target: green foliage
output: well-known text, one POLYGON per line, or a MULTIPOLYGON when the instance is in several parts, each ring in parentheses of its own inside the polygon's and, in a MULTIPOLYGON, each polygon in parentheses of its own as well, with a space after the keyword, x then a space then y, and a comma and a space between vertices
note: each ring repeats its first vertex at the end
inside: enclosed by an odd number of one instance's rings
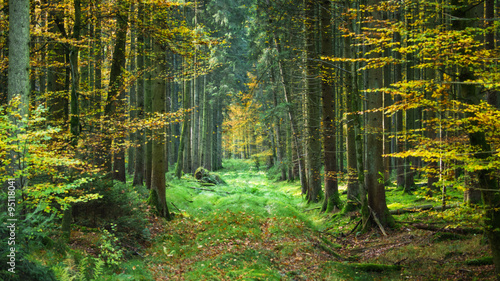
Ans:
POLYGON ((434 234, 434 240, 438 242, 444 241, 459 240, 468 239, 468 237, 456 233, 442 232, 438 232, 434 234))
POLYGON ((101 259, 90 256, 86 256, 80 259, 79 261, 75 258, 76 254, 74 255, 68 254, 65 260, 61 263, 53 267, 55 273, 59 280, 78 281, 87 281, 100 280, 104 273, 105 262, 101 259))
POLYGON ((489 257, 485 257, 474 259, 469 260, 465 261, 466 266, 467 265, 476 266, 488 265, 492 265, 493 264, 493 260, 492 257, 488 256, 489 257))
MULTIPOLYGON (((42 203, 45 207, 45 212, 61 213, 70 203, 85 202, 99 198, 97 194, 82 190, 82 186, 93 179, 85 174, 86 163, 75 158, 75 150, 68 145, 61 147, 62 144, 58 142, 62 129, 45 124, 46 120, 43 116, 47 110, 41 105, 32 110, 28 124, 30 125, 18 131, 17 136, 13 136, 8 132, 17 127, 6 117, 10 107, 4 108, 0 107, 0 112, 6 115, 0 115, 0 156, 4 159, 8 159, 7 152, 12 151, 21 155, 14 177, 8 175, 5 166, 0 169, 0 180, 4 182, 9 178, 29 178, 28 186, 24 187, 24 202, 27 208, 36 208, 42 203), (79 173, 78 177, 75 173, 79 173)), ((5 165, 10 165, 9 161, 5 161, 5 165)))
POLYGON ((133 186, 130 184, 108 182, 104 179, 97 179, 91 187, 100 197, 100 199, 85 203, 74 204, 73 213, 76 221, 81 225, 93 227, 101 227, 112 223, 116 225, 117 231, 121 239, 138 242, 137 241, 148 240, 150 235, 147 227, 149 223, 147 217, 148 214, 146 200, 149 194, 148 190, 143 186, 133 186))
POLYGON ((116 228, 116 224, 111 224, 111 231, 104 229, 102 230, 102 234, 99 240, 99 250, 100 248, 99 258, 103 260, 106 265, 112 268, 118 268, 122 261, 124 257, 124 253, 119 243, 119 239, 115 236, 116 228))
MULTIPOLYGON (((26 231, 23 231, 23 227, 27 227, 29 225, 20 220, 16 224, 16 235, 15 245, 9 245, 7 237, 10 237, 9 230, 4 226, 0 228, 0 237, 3 237, 0 241, 0 262, 2 263, 3 267, 0 273, 0 280, 11 281, 37 280, 44 281, 53 281, 57 280, 53 271, 48 267, 43 265, 28 255, 30 248, 28 244, 34 241, 26 238, 26 231), (16 250, 15 255, 15 272, 13 273, 7 271, 7 263, 11 258, 6 256, 11 254, 10 247, 15 247, 16 250)), ((0 220, 5 221, 4 212, 0 213, 0 220)), ((40 238, 41 234, 39 236, 30 238, 40 238)), ((34 242, 39 242, 43 240, 37 241, 34 242)), ((32 243, 36 245, 38 243, 32 243)))
POLYGON ((271 260, 275 255, 270 251, 259 251, 250 248, 238 253, 231 253, 220 255, 215 260, 198 262, 195 267, 195 270, 187 274, 186 279, 191 280, 222 279, 227 278, 249 280, 280 280, 281 276, 278 270, 273 268, 271 260))

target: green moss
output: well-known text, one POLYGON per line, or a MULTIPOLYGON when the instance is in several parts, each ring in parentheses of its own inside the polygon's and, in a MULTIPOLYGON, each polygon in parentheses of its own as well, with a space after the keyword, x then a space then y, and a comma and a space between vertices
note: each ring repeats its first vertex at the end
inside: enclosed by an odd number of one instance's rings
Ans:
POLYGON ((401 266, 395 265, 374 264, 372 263, 362 263, 360 264, 352 264, 348 266, 350 266, 357 270, 359 270, 367 272, 380 272, 393 271, 397 271, 401 270, 401 266))
POLYGON ((468 239, 468 237, 466 236, 455 233, 445 232, 438 232, 434 234, 434 236, 433 240, 436 242, 448 241, 459 240, 468 239))
POLYGON ((489 257, 486 257, 474 259, 469 260, 465 261, 466 266, 467 265, 474 266, 491 265, 493 264, 493 260, 491 256, 487 256, 489 257))

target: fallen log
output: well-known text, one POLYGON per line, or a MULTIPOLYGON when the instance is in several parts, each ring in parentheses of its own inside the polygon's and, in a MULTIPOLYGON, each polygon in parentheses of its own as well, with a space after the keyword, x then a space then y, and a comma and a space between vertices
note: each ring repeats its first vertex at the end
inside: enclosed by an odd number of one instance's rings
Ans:
MULTIPOLYGON (((431 205, 429 204, 430 205, 425 205, 409 207, 395 210, 389 210, 390 214, 400 214, 409 213, 418 212, 426 210, 442 210, 443 208, 443 206, 442 205, 436 206, 431 205)), ((446 204, 445 209, 458 207, 458 204, 453 204, 455 205, 447 205, 446 204)))
POLYGON ((228 194, 232 194, 229 192, 221 191, 217 190, 202 188, 193 187, 189 187, 189 188, 197 190, 207 191, 214 192, 219 192, 228 194))

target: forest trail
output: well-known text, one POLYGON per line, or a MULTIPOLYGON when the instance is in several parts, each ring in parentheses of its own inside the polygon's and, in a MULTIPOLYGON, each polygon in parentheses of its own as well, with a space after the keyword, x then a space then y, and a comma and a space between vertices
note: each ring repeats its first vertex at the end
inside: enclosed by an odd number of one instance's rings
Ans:
POLYGON ((447 276, 451 278, 466 278, 470 276, 487 276, 490 268, 469 267, 464 271, 463 259, 479 257, 487 249, 479 243, 480 238, 475 236, 457 236, 441 238, 440 234, 406 227, 388 232, 390 237, 384 237, 376 230, 365 234, 353 233, 346 237, 341 234, 349 233, 358 220, 347 217, 332 218, 333 214, 319 214, 315 209, 316 205, 307 205, 301 197, 299 183, 275 182, 268 179, 265 172, 256 170, 249 162, 231 161, 225 163, 225 168, 218 173, 228 184, 208 187, 211 191, 189 188, 194 187, 203 188, 192 177, 185 177, 181 180, 172 179, 167 200, 175 205, 181 213, 172 222, 154 224, 153 244, 147 250, 144 261, 155 280, 393 280, 410 279, 419 280, 424 276, 447 276))
POLYGON ((228 184, 209 187, 216 192, 185 187, 195 187, 197 182, 184 179, 169 189, 167 200, 174 203, 182 212, 182 216, 167 224, 161 233, 156 238, 157 243, 150 249, 149 256, 154 257, 154 264, 151 268, 156 280, 171 279, 200 280, 233 280, 237 279, 256 280, 280 280, 284 279, 307 280, 325 277, 319 267, 329 260, 335 259, 325 248, 329 247, 314 229, 313 224, 300 210, 304 203, 300 196, 300 188, 297 184, 275 183, 267 179, 265 173, 257 170, 249 164, 240 162, 225 163, 225 168, 218 173, 228 184))
POLYGON ((295 183, 278 183, 268 180, 265 173, 257 170, 249 164, 241 162, 225 162, 225 168, 218 173, 228 184, 209 187, 214 191, 185 188, 196 186, 197 182, 184 179, 174 183, 168 190, 168 201, 173 202, 182 213, 182 218, 177 217, 174 221, 167 223, 155 238, 156 243, 149 250, 147 256, 152 260, 150 268, 156 280, 173 279, 196 280, 312 280, 331 279, 331 266, 325 266, 332 261, 338 261, 334 247, 315 227, 313 221, 301 210, 306 206, 300 195, 300 186, 295 183))

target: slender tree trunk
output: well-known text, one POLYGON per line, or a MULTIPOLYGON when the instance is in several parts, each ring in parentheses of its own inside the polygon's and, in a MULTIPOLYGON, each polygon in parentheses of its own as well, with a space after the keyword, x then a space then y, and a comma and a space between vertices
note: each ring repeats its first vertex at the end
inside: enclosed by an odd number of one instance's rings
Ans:
MULTIPOLYGON (((117 17, 117 32, 113 55, 110 77, 109 88, 105 109, 105 113, 109 120, 114 119, 124 120, 124 110, 125 104, 123 103, 124 95, 122 74, 122 70, 125 66, 125 61, 126 57, 125 52, 126 37, 128 25, 128 4, 122 3, 124 8, 117 17)), ((109 171, 111 172, 112 178, 124 182, 126 181, 125 168, 125 151, 121 149, 114 153, 113 164, 111 161, 111 156, 108 160, 107 166, 109 171)), ((121 134, 114 139, 116 146, 124 141, 123 131, 121 134)), ((107 138, 107 144, 108 152, 111 145, 111 139, 107 138)))
POLYGON ((213 117, 210 93, 204 89, 203 94, 203 103, 202 118, 203 122, 202 137, 202 163, 203 167, 209 170, 212 170, 211 145, 213 139, 212 136, 212 126, 211 126, 213 117))
MULTIPOLYGON (((302 148, 301 143, 299 139, 299 133, 297 129, 297 124, 296 117, 294 111, 292 107, 292 102, 291 93, 289 88, 289 84, 286 77, 283 62, 278 56, 278 66, 280 77, 280 82, 282 86, 287 107, 288 119, 289 119, 292 138, 298 163, 299 175, 302 191, 305 195, 307 187, 305 172, 305 168, 304 161, 302 157, 302 148)), ((282 52, 280 43, 275 31, 273 31, 273 35, 274 47, 279 57, 282 52)))
MULTIPOLYGON (((347 202, 345 206, 344 211, 348 212, 355 209, 359 208, 360 192, 360 182, 358 178, 358 167, 356 141, 356 124, 359 123, 358 106, 359 93, 357 91, 357 82, 354 62, 345 62, 345 68, 350 71, 346 75, 345 89, 346 93, 346 109, 347 113, 345 114, 344 123, 346 130, 347 170, 347 202)), ((354 58, 353 55, 351 43, 351 38, 348 36, 344 38, 344 57, 350 59, 354 58)), ((348 2, 345 7, 349 7, 348 2)))
MULTIPOLYGON (((132 25, 130 35, 130 43, 129 68, 129 72, 133 73, 136 72, 136 32, 135 27, 136 26, 132 25)), ((136 89, 137 81, 132 83, 128 92, 129 110, 129 120, 134 120, 137 116, 137 100, 136 89)), ((136 147, 132 147, 128 148, 128 161, 127 171, 130 175, 134 174, 135 166, 136 147)), ((137 133, 135 132, 129 132, 128 136, 130 143, 134 144, 136 143, 137 133)), ((131 8, 131 14, 135 14, 135 4, 131 8)))
MULTIPOLYGON (((136 109, 137 109, 135 114, 139 121, 144 119, 144 73, 143 75, 144 67, 144 35, 139 31, 137 38, 137 68, 139 72, 137 79, 136 102, 136 109)), ((136 132, 136 136, 135 140, 136 142, 135 156, 133 185, 138 186, 142 185, 144 181, 144 154, 145 138, 145 134, 144 130, 140 130, 136 132)), ((138 9, 138 17, 143 19, 143 10, 144 8, 142 3, 140 3, 138 9)))
MULTIPOLYGON (((185 148, 189 126, 189 113, 185 113, 183 123, 178 153, 177 163, 176 167, 175 174, 177 178, 181 178, 183 174, 184 166, 184 158, 185 148)), ((190 96, 189 87, 185 87, 183 95, 183 109, 185 110, 189 108, 190 100, 190 96)), ((187 85, 188 81, 183 85, 187 85)))
MULTIPOLYGON (((274 123, 274 130, 276 154, 276 163, 278 166, 281 173, 280 180, 282 181, 286 180, 286 166, 284 162, 284 155, 283 151, 285 147, 281 134, 281 120, 280 115, 276 114, 273 119, 274 123)), ((275 87, 273 87, 272 92, 273 104, 274 108, 277 108, 279 104, 278 99, 278 95, 277 95, 275 87)), ((275 86, 275 76, 274 71, 271 70, 271 84, 275 86)))
MULTIPOLYGON (((49 47, 48 55, 49 69, 47 79, 47 89, 49 92, 49 96, 47 101, 48 107, 50 113, 49 120, 53 124, 57 126, 62 124, 67 120, 67 116, 66 112, 68 107, 69 101, 68 97, 65 91, 64 78, 64 68, 60 66, 65 64, 65 50, 63 44, 59 43, 52 43, 48 45, 49 47)), ((56 6, 59 2, 55 1, 50 3, 49 18, 49 31, 54 34, 60 33, 64 36, 66 32, 62 23, 63 16, 56 6)))
MULTIPOLYGON (((79 108, 79 93, 78 95, 80 79, 79 66, 79 49, 76 45, 70 48, 70 64, 72 84, 71 91, 71 101, 70 106, 71 112, 70 127, 73 138, 73 144, 76 145, 76 138, 80 135, 79 108)), ((73 30, 73 39, 80 40, 81 24, 81 5, 80 0, 74 0, 74 10, 75 8, 74 16, 75 20, 73 30)))
MULTIPOLYGON (((145 146, 145 156, 144 175, 147 189, 151 189, 151 185, 152 161, 152 140, 153 142, 151 129, 145 129, 145 137, 146 141, 145 146)), ((153 79, 151 71, 147 71, 145 74, 144 89, 144 110, 146 118, 151 117, 152 111, 152 79, 153 79)), ((152 49, 151 42, 151 37, 145 37, 145 67, 146 69, 152 66, 153 62, 150 56, 150 53, 152 49)))

